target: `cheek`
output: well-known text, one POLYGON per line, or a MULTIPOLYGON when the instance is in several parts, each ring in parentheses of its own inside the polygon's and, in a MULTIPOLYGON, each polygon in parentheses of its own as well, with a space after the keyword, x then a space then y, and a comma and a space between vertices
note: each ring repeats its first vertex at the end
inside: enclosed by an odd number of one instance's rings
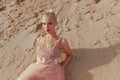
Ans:
POLYGON ((54 24, 53 23, 52 28, 55 28, 56 26, 56 24, 54 24))
POLYGON ((44 30, 45 28, 44 24, 43 26, 42 26, 44 30))
POLYGON ((45 26, 43 26, 43 30, 46 30, 48 28, 45 26))
POLYGON ((51 29, 54 29, 55 27, 55 25, 49 25, 50 30, 51 29))
POLYGON ((54 30, 55 28, 55 26, 52 26, 51 29, 54 30))

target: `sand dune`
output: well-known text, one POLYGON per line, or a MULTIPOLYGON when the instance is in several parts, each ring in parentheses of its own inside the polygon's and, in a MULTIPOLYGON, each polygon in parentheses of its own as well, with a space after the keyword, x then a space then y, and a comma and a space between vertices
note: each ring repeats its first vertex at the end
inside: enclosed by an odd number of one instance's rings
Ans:
POLYGON ((52 9, 54 10, 58 17, 57 16, 58 22, 58 27, 57 34, 67 39, 69 43, 72 50, 74 56, 72 61, 68 67, 65 72, 66 80, 119 80, 120 78, 120 23, 120 1, 118 0, 0 0, 0 80, 16 80, 16 79, 22 71, 24 71, 27 66, 32 63, 36 61, 35 46, 35 41, 38 36, 42 34, 42 32, 40 31, 36 31, 36 25, 40 23, 42 13, 47 10, 52 9))

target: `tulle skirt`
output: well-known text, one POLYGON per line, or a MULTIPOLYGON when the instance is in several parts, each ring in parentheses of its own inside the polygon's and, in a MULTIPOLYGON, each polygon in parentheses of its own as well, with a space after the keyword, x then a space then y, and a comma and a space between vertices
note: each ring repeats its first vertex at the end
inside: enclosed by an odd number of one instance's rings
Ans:
POLYGON ((16 80, 65 80, 64 71, 63 67, 61 65, 57 64, 47 65, 49 64, 45 65, 47 64, 43 64, 33 63, 34 64, 30 64, 20 75, 16 80))

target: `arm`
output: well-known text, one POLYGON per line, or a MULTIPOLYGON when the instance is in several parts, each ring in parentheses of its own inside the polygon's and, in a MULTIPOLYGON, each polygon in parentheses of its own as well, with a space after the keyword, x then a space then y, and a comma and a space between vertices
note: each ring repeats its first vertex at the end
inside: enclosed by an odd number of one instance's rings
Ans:
POLYGON ((68 41, 65 39, 63 39, 62 42, 62 46, 64 50, 67 55, 67 57, 62 66, 63 66, 64 70, 66 68, 72 59, 73 56, 72 53, 71 49, 70 49, 68 41))
POLYGON ((40 60, 39 55, 39 51, 40 41, 41 37, 38 37, 36 41, 36 49, 37 61, 38 63, 40 60))

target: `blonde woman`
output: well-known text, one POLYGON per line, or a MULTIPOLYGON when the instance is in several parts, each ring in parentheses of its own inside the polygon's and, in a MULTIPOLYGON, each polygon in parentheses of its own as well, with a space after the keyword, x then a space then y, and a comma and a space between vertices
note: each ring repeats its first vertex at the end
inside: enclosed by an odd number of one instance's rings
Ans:
POLYGON ((44 13, 42 17, 42 27, 46 34, 46 35, 38 37, 37 40, 36 50, 37 58, 37 62, 36 62, 32 64, 28 67, 27 67, 25 71, 23 71, 19 77, 18 76, 17 80, 65 80, 64 71, 64 70, 67 66, 71 60, 72 58, 72 52, 69 46, 68 41, 64 38, 63 38, 56 34, 56 32, 57 22, 55 13, 51 11, 44 13))

